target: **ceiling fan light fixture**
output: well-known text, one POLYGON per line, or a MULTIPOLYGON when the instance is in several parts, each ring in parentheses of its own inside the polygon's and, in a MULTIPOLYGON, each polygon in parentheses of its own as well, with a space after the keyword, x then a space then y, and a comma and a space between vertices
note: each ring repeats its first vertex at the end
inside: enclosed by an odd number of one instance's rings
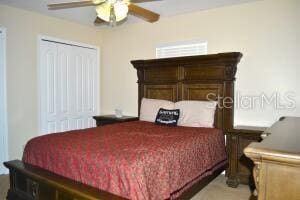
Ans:
POLYGON ((114 18, 115 16, 115 21, 118 22, 123 20, 127 17, 128 11, 128 5, 126 2, 122 1, 115 1, 114 3, 109 1, 106 2, 96 7, 97 16, 103 20, 107 22, 111 22, 114 18))
POLYGON ((116 15, 117 21, 120 21, 126 18, 129 10, 128 9, 128 5, 123 1, 117 1, 114 5, 114 10, 116 15))
POLYGON ((115 24, 127 18, 128 12, 149 22, 153 23, 159 20, 160 15, 148 9, 146 9, 135 4, 136 3, 148 2, 155 1, 160 1, 158 0, 67 0, 71 2, 48 4, 48 10, 55 10, 68 9, 73 8, 88 7, 92 6, 96 8, 97 17, 94 21, 95 26, 104 22, 108 22, 111 24, 115 24))

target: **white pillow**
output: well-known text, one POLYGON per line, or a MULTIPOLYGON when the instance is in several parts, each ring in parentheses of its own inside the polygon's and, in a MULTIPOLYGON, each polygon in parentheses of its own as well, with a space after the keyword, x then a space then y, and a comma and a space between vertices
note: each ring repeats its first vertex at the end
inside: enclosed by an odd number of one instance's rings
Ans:
POLYGON ((155 122, 156 116, 160 108, 168 109, 174 109, 174 103, 170 101, 165 100, 151 99, 143 98, 141 102, 140 113, 140 120, 143 121, 155 122))
POLYGON ((180 101, 175 103, 175 109, 179 109, 180 111, 180 117, 178 123, 179 126, 196 127, 204 127, 213 128, 214 126, 214 118, 217 102, 213 101, 180 101))

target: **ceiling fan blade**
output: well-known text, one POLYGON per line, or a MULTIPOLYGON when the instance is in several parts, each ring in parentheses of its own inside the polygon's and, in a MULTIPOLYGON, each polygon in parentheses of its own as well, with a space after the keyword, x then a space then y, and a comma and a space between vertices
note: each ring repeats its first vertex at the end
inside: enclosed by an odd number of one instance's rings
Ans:
POLYGON ((146 20, 147 21, 152 23, 158 21, 160 16, 160 15, 156 13, 141 7, 134 4, 129 4, 129 12, 134 15, 138 17, 140 17, 146 20))
POLYGON ((103 23, 106 22, 98 17, 97 16, 94 22, 95 25, 98 25, 103 23))
POLYGON ((135 3, 139 3, 148 2, 161 1, 163 0, 130 0, 130 2, 135 3))
POLYGON ((81 7, 92 6, 96 5, 92 2, 94 1, 88 0, 90 1, 83 1, 75 2, 65 3, 53 4, 49 4, 48 7, 49 10, 53 10, 62 9, 72 8, 81 7))

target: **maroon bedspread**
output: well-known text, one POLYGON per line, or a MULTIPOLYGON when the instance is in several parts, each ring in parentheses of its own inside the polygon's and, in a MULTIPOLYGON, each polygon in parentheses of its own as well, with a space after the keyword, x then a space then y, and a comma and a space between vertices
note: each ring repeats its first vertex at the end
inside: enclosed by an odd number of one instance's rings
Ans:
POLYGON ((171 198, 175 191, 182 191, 193 182, 202 177, 211 173, 214 168, 223 164, 227 161, 224 142, 224 137, 221 131, 217 129, 205 128, 171 127, 160 126, 153 123, 137 121, 94 128, 47 135, 35 138, 29 141, 26 146, 23 157, 23 161, 40 167, 66 177, 80 182, 115 194, 130 199, 164 199, 171 198))

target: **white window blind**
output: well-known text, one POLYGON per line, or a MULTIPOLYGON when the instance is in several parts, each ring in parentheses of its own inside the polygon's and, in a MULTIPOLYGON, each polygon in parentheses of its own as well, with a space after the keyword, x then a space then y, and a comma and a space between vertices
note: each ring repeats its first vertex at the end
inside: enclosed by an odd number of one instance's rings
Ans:
POLYGON ((203 55, 207 54, 207 42, 185 42, 181 43, 171 44, 163 45, 161 46, 156 48, 156 58, 164 58, 177 57, 186 56, 203 55))

